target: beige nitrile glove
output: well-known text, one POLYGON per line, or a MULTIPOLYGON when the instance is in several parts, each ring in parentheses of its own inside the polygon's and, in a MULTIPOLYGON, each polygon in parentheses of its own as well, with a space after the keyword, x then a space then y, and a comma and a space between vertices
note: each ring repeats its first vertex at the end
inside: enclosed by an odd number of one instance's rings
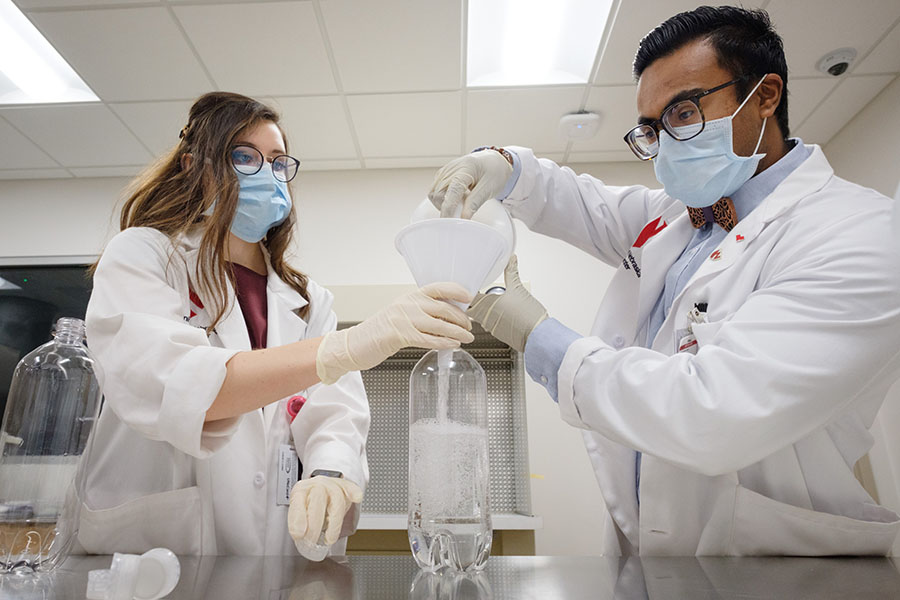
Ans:
MULTIPOLYGON (((308 479, 297 482, 291 490, 288 517, 288 527, 291 537, 296 541, 303 540, 311 545, 318 544, 320 536, 325 529, 324 543, 331 546, 338 540, 345 515, 354 503, 360 503, 363 498, 363 492, 357 484, 346 479, 319 475, 308 479)), ((300 544, 297 549, 302 552, 300 544)))
POLYGON ((495 337, 520 352, 524 352, 527 340, 534 328, 548 317, 545 307, 530 294, 521 283, 517 268, 517 257, 513 254, 504 272, 506 291, 501 294, 477 294, 468 311, 469 316, 495 337))
POLYGON ((446 301, 455 301, 468 304, 473 296, 458 283, 442 282, 427 285, 398 299, 371 317, 352 327, 326 334, 318 348, 316 370, 321 381, 326 384, 334 383, 347 372, 372 368, 406 346, 433 349, 452 349, 473 341, 474 337, 470 332, 471 324, 464 311, 446 301))
POLYGON ((502 191, 513 172, 513 167, 505 157, 495 150, 487 149, 457 158, 448 163, 438 171, 428 196, 434 206, 440 210, 442 217, 453 217, 461 204, 462 208, 461 218, 470 219, 482 204, 502 191))

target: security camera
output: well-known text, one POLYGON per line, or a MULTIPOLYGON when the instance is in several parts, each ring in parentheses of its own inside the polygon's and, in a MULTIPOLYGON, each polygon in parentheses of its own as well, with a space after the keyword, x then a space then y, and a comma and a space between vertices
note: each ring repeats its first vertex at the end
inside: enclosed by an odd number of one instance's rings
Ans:
POLYGON ((857 56, 857 51, 853 48, 841 48, 828 53, 819 60, 817 64, 817 69, 826 74, 837 77, 846 72, 857 56))

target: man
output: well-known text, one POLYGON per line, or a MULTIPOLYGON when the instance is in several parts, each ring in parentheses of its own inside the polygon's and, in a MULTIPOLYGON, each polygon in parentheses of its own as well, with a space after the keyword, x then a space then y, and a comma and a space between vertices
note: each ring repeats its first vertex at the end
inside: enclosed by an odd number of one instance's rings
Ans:
POLYGON ((514 259, 507 269, 507 293, 477 297, 469 314, 500 338, 525 353, 526 369, 558 401, 562 418, 581 429, 611 518, 602 552, 649 555, 887 554, 900 528, 900 516, 876 504, 853 476, 853 466, 872 446, 868 429, 900 367, 900 282, 891 248, 890 199, 835 177, 821 149, 788 137, 787 70, 781 41, 764 12, 730 7, 702 7, 666 20, 642 40, 634 62, 639 123, 625 138, 638 157, 651 160, 664 190, 608 186, 587 175, 579 176, 523 148, 483 149, 449 163, 439 172, 430 196, 446 215, 464 203, 463 217, 471 215, 488 196, 500 197, 510 213, 538 232, 567 241, 618 269, 600 308, 591 336, 583 337, 551 318, 520 284, 514 259))

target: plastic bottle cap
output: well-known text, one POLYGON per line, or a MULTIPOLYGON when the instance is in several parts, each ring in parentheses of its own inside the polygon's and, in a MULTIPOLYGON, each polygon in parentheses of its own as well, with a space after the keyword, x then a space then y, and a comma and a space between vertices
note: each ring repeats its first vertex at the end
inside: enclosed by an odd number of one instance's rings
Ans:
POLYGON ((109 570, 91 570, 88 575, 88 583, 86 596, 88 600, 157 600, 166 596, 173 591, 180 577, 180 563, 173 552, 165 548, 155 548, 141 555, 115 553, 109 570))

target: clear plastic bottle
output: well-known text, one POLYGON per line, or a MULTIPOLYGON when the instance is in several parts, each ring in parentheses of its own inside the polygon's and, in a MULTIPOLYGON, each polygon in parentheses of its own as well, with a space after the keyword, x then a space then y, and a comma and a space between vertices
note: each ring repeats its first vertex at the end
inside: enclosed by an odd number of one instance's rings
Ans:
POLYGON ((445 568, 455 571, 475 571, 483 569, 490 553, 492 530, 489 503, 487 400, 485 372, 471 355, 461 350, 429 351, 414 367, 410 379, 409 500, 408 533, 413 556, 421 568, 433 572, 445 568))
POLYGON ((62 318, 57 321, 53 339, 25 356, 15 368, 0 432, 0 568, 0 574, 10 572, 21 574, 54 569, 66 558, 77 533, 78 514, 82 496, 77 471, 100 407, 101 394, 96 373, 98 367, 84 343, 84 321, 72 318, 62 318))

